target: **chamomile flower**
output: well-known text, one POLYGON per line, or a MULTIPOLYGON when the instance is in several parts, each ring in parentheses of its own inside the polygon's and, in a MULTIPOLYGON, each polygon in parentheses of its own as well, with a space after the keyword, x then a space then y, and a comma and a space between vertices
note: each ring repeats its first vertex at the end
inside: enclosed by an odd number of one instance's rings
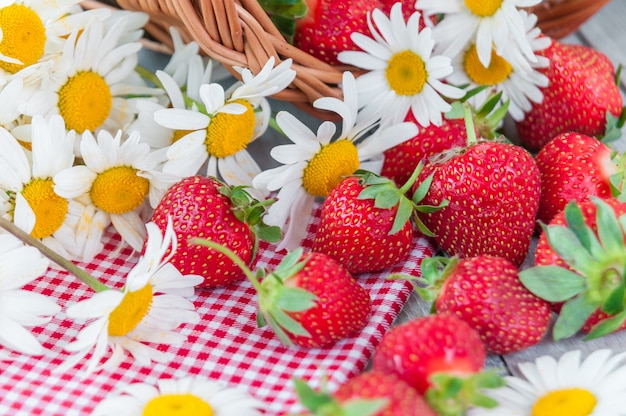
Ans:
POLYGON ((262 172, 254 178, 253 185, 257 188, 278 192, 276 202, 270 206, 264 219, 267 224, 278 226, 284 231, 284 237, 277 248, 291 250, 299 245, 305 234, 306 221, 301 220, 310 217, 316 197, 326 197, 342 178, 352 174, 360 168, 379 173, 382 166, 382 152, 403 142, 417 134, 417 127, 412 123, 402 123, 380 127, 368 137, 362 138, 377 125, 378 119, 359 117, 356 83, 353 75, 349 72, 344 72, 342 83, 344 101, 329 97, 320 98, 313 103, 316 108, 334 112, 342 117, 342 129, 340 137, 333 141, 336 130, 335 124, 329 121, 323 122, 319 127, 316 134, 290 113, 282 111, 277 114, 276 121, 285 134, 294 144, 281 145, 273 148, 271 154, 274 159, 284 165, 262 172))
POLYGON ((44 114, 59 114, 64 118, 67 129, 81 133, 85 131, 93 132, 102 128, 112 132, 127 127, 134 118, 137 112, 135 103, 138 98, 128 98, 128 96, 149 96, 162 93, 161 89, 149 88, 144 85, 134 85, 126 82, 132 75, 138 60, 137 53, 142 45, 137 42, 119 44, 120 37, 124 35, 127 22, 122 19, 115 22, 106 32, 104 22, 95 19, 82 31, 75 30, 69 37, 61 57, 56 60, 48 79, 44 79, 40 89, 24 107, 22 111, 27 115, 44 114))
POLYGON ((442 97, 459 98, 464 95, 462 90, 440 81, 452 72, 450 58, 441 55, 431 56, 435 42, 430 28, 419 29, 420 14, 416 11, 405 23, 399 2, 392 7, 389 18, 377 8, 372 12, 367 22, 373 38, 360 33, 353 33, 351 38, 362 51, 342 51, 337 55, 340 61, 369 71, 357 78, 359 101, 364 104, 364 112, 374 114, 381 113, 382 122, 394 124, 405 120, 410 109, 420 125, 427 126, 431 123, 438 125, 442 123, 442 114, 450 110, 450 104, 442 97))
POLYGON ((187 377, 179 379, 159 379, 156 386, 146 383, 135 383, 128 385, 121 389, 120 394, 111 396, 99 403, 94 411, 93 416, 155 416, 159 415, 192 416, 204 415, 225 416, 229 415, 244 416, 260 416, 264 414, 264 404, 250 395, 245 390, 235 387, 228 387, 218 382, 198 377, 187 377))
MULTIPOLYGON (((162 173, 157 168, 159 159, 145 142, 141 144, 139 134, 134 133, 122 142, 122 132, 118 131, 115 137, 103 129, 96 138, 91 132, 83 133, 80 148, 84 165, 77 165, 61 171, 54 176, 55 193, 67 198, 75 198, 87 205, 94 205, 98 210, 103 212, 124 240, 135 250, 141 250, 145 235, 145 222, 141 214, 147 200, 155 207, 167 189, 180 178, 176 176, 162 173)), ((104 227, 100 232, 100 239, 104 231, 104 227)))
POLYGON ((53 315, 60 311, 60 307, 51 299, 41 294, 30 291, 22 290, 23 286, 30 283, 44 274, 48 267, 48 260, 41 255, 37 249, 25 245, 12 235, 0 233, 0 348, 0 359, 11 358, 11 351, 32 355, 41 355, 44 351, 42 346, 32 333, 25 328, 46 324, 53 315))
POLYGON ((77 0, 1 0, 0 5, 0 68, 8 73, 15 73, 24 68, 37 63, 48 53, 55 51, 54 45, 59 43, 58 35, 65 34, 62 29, 64 25, 61 19, 70 12, 72 7, 81 2, 77 0))
POLYGON ((42 116, 35 116, 30 127, 32 153, 28 152, 17 140, 14 136, 4 129, 0 129, 0 169, 0 190, 9 197, 4 207, 5 213, 18 227, 63 256, 74 258, 72 254, 76 252, 76 232, 85 209, 84 205, 72 199, 61 196, 54 191, 53 177, 59 172, 72 167, 74 160, 74 131, 66 132, 62 117, 56 116, 47 121, 42 116))
MULTIPOLYGON (((459 85, 467 85, 471 88, 479 86, 487 86, 491 87, 470 98, 470 102, 477 108, 486 100, 491 92, 502 91, 502 101, 511 100, 507 111, 517 121, 523 120, 525 113, 531 110, 532 104, 541 102, 543 98, 542 88, 547 86, 549 82, 548 78, 542 73, 535 69, 549 66, 549 62, 547 58, 539 56, 534 64, 526 61, 526 65, 516 61, 520 56, 512 55, 505 50, 502 55, 498 55, 493 49, 489 66, 485 68, 478 58, 476 44, 470 44, 468 48, 455 57, 452 62, 454 70, 448 78, 448 82, 459 85)), ((526 24, 528 40, 535 52, 547 48, 551 42, 548 37, 538 37, 540 30, 535 26, 537 19, 535 15, 530 15, 523 11, 522 15, 526 24)))
POLYGON ((535 56, 527 40, 523 21, 518 8, 534 6, 542 0, 417 0, 415 7, 429 14, 438 13, 444 14, 444 18, 435 27, 433 33, 443 54, 449 56, 457 55, 471 43, 476 45, 478 57, 483 66, 488 67, 490 63, 492 47, 500 55, 506 50, 519 54, 525 55, 528 60, 535 61, 535 56))
POLYGON ((170 146, 167 152, 168 160, 163 167, 163 171, 183 176, 195 175, 208 159, 206 174, 210 176, 219 177, 229 185, 250 185, 253 177, 261 171, 247 150, 247 146, 265 131, 269 123, 270 111, 269 105, 265 97, 276 93, 285 88, 295 76, 295 71, 291 69, 291 60, 287 60, 275 67, 273 56, 255 77, 247 70, 242 70, 242 85, 236 84, 230 96, 218 83, 204 84, 199 88, 199 95, 204 107, 202 113, 195 104, 191 109, 171 108, 155 112, 155 121, 165 127, 178 131, 185 130, 190 131, 170 146))
POLYGON ((626 414, 626 366, 620 366, 626 356, 626 352, 614 355, 611 350, 601 349, 593 352, 581 362, 581 351, 577 350, 567 352, 558 359, 548 356, 536 358, 535 363, 523 363, 518 366, 524 378, 506 376, 507 386, 496 389, 490 389, 484 392, 500 403, 495 409, 472 409, 467 415, 474 416, 524 416, 528 415, 539 416, 618 416, 626 414))
POLYGON ((55 370, 63 371, 76 365, 91 351, 91 356, 86 363, 88 373, 102 369, 116 368, 125 356, 125 351, 129 352, 140 365, 148 365, 152 362, 166 362, 172 359, 171 355, 144 344, 149 343, 168 345, 178 345, 185 341, 186 336, 173 331, 184 323, 196 323, 200 319, 192 303, 184 298, 193 295, 195 286, 204 280, 201 276, 191 275, 182 275, 163 255, 170 246, 173 254, 176 248, 175 234, 170 221, 163 235, 154 223, 147 223, 147 241, 145 253, 127 276, 122 290, 109 289, 99 292, 87 299, 71 305, 67 309, 67 316, 73 319, 85 319, 90 321, 78 334, 75 340, 65 346, 65 350, 73 354, 55 370), (110 349, 111 355, 101 363, 110 349))

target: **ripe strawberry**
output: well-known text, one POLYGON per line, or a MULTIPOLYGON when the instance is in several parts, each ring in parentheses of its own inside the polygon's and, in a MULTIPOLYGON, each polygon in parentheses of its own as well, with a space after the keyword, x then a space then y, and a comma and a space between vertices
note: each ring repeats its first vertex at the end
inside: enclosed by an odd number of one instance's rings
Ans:
POLYGON ((588 332, 590 338, 605 335, 616 330, 626 328, 626 302, 624 298, 625 283, 623 278, 626 261, 626 232, 622 219, 626 211, 626 203, 613 198, 603 199, 592 197, 580 202, 571 201, 543 230, 538 242, 535 257, 535 266, 520 272, 520 280, 530 291, 552 303, 559 314, 553 330, 553 338, 557 340, 571 336, 579 331, 588 332))
POLYGON ((312 247, 313 251, 324 253, 338 261, 351 273, 375 272, 390 267, 405 259, 411 252, 414 231, 410 219, 414 210, 436 209, 432 207, 423 207, 416 204, 427 190, 428 180, 414 196, 413 202, 404 195, 414 182, 421 169, 421 164, 404 187, 400 189, 390 180, 366 171, 357 171, 354 176, 344 178, 331 192, 322 205, 320 220, 312 247))
POLYGON ((286 255, 274 271, 258 270, 257 275, 264 276, 260 282, 256 277, 231 250, 213 241, 194 239, 193 243, 212 248, 226 255, 232 260, 237 261, 257 291, 259 310, 257 317, 260 326, 269 325, 284 345, 296 345, 309 348, 323 348, 332 346, 335 342, 358 332, 367 324, 371 311, 371 300, 368 292, 337 262, 324 254, 312 252, 304 255, 301 247, 286 255))
POLYGON ((367 22, 367 14, 379 6, 379 0, 305 0, 308 7, 307 16, 297 21, 294 39, 294 45, 300 49, 321 60, 333 65, 340 64, 336 57, 338 53, 345 50, 359 50, 350 37, 352 33, 370 34, 367 22))
POLYGON ((522 263, 527 254, 532 236, 541 192, 539 171, 533 158, 525 149, 515 145, 493 141, 480 141, 440 160, 427 163, 420 175, 418 182, 428 175, 434 174, 429 190, 422 202, 427 205, 438 205, 444 200, 450 201, 446 207, 431 213, 417 213, 427 228, 435 234, 435 240, 448 254, 463 257, 473 257, 486 254, 506 258, 518 267, 522 263))
POLYGON ((586 46, 565 44, 553 39, 550 47, 537 53, 546 57, 551 61, 549 67, 541 70, 549 79, 549 86, 543 89, 543 101, 533 107, 522 122, 516 123, 521 143, 530 150, 537 151, 560 133, 572 131, 592 136, 604 134, 608 112, 615 117, 619 117, 622 110, 622 98, 619 88, 614 79, 614 67, 610 60, 602 53, 586 46))
POLYGON ((566 204, 572 200, 581 201, 590 196, 605 198, 612 196, 611 177, 620 171, 618 164, 612 160, 612 149, 596 138, 582 134, 567 132, 559 135, 544 146, 536 156, 536 160, 541 176, 541 198, 537 218, 544 223, 549 223, 555 215, 564 209, 566 204))
POLYGON ((199 286, 207 288, 227 285, 243 279, 245 276, 238 266, 221 254, 208 248, 189 244, 188 240, 195 237, 210 239, 227 246, 241 257, 246 264, 251 265, 256 261, 258 238, 268 241, 275 241, 280 235, 276 228, 266 226, 261 220, 267 202, 254 201, 242 187, 229 187, 214 178, 198 176, 191 176, 183 179, 170 187, 156 207, 151 220, 164 232, 169 218, 171 217, 179 248, 169 261, 182 273, 201 275, 206 280, 199 286))
MULTIPOLYGON (((389 15, 392 7, 398 2, 402 4, 402 13, 405 21, 407 21, 413 13, 417 11, 421 13, 421 10, 416 9, 415 4, 417 0, 381 0, 379 8, 386 14, 389 15)), ((419 30, 422 30, 425 26, 423 13, 420 21, 419 30)), ((436 16, 432 16, 430 19, 433 24, 436 23, 436 16)))
POLYGON ((499 257, 485 255, 465 259, 436 257, 424 259, 421 265, 422 277, 416 280, 423 284, 416 288, 421 297, 434 303, 434 309, 439 313, 452 313, 467 323, 478 332, 488 351, 497 354, 506 354, 522 350, 538 343, 547 332, 551 316, 551 310, 548 302, 534 295, 523 286, 518 277, 518 270, 510 261, 499 257))
POLYGON ((492 372, 481 372, 486 358, 485 348, 477 332, 455 315, 443 313, 419 317, 390 329, 382 338, 374 353, 372 367, 374 371, 393 373, 413 387, 421 394, 425 394, 430 406, 436 411, 446 409, 447 414, 466 414, 462 412, 471 403, 477 403, 486 398, 478 391, 482 388, 501 386, 502 380, 492 372), (457 390, 451 395, 449 388, 457 390), (457 409, 456 413, 450 412, 457 409))
MULTIPOLYGON (((384 162, 380 175, 391 179, 399 186, 407 182, 415 168, 421 160, 435 155, 451 148, 464 146, 467 141, 464 121, 460 119, 448 119, 444 118, 441 127, 431 124, 427 127, 422 127, 416 136, 400 144, 389 149, 384 152, 384 162)), ((413 113, 409 110, 405 121, 417 123, 413 113)))
POLYGON ((435 412, 430 408, 423 397, 413 388, 394 374, 377 371, 367 371, 352 378, 340 386, 333 395, 323 390, 318 392, 309 387, 303 380, 298 379, 294 381, 300 402, 314 415, 397 416, 436 416, 435 412))

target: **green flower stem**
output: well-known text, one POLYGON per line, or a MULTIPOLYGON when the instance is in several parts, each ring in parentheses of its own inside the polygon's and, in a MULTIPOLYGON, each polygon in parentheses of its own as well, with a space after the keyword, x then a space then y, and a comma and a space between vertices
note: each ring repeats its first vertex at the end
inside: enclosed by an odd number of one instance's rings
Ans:
POLYGON ((468 104, 464 104, 463 107, 464 112, 463 113, 465 123, 467 138, 467 146, 471 146, 477 143, 477 139, 476 134, 474 128, 474 124, 472 112, 471 108, 468 104))
POLYGON ((158 88, 163 88, 163 87, 160 81, 156 75, 151 71, 144 67, 138 64, 135 68, 135 72, 136 72, 144 79, 151 83, 158 88))
POLYGON ((284 133, 278 124, 276 120, 274 115, 272 115, 269 120, 269 122, 268 126, 270 127, 279 133, 283 135, 285 135, 284 133))
POLYGON ((209 240, 197 238, 189 239, 189 244, 197 244, 205 246, 213 249, 225 255, 232 261, 242 270, 257 292, 258 293, 263 293, 263 289, 260 282, 252 272, 247 266, 243 260, 228 248, 218 243, 209 240))
POLYGON ((52 250, 44 244, 19 228, 15 224, 0 216, 0 226, 19 239, 23 242, 38 249, 42 254, 68 271, 96 292, 100 292, 111 289, 102 283, 94 277, 59 254, 52 250))

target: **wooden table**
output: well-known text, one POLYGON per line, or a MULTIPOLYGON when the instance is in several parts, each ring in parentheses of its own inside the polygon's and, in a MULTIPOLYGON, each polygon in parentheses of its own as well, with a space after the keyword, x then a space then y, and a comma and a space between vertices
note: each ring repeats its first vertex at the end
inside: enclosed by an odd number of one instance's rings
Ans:
MULTIPOLYGON (((626 0, 612 0, 581 27, 577 33, 561 40, 565 43, 575 43, 587 45, 599 50, 606 54, 616 66, 621 63, 626 66, 626 32, 623 28, 626 24, 626 0)), ((607 347, 622 351, 626 349, 626 331, 599 339, 585 342, 580 336, 564 340, 557 343, 550 341, 550 333, 541 344, 517 353, 504 356, 488 356, 487 367, 497 369, 501 374, 516 373, 517 363, 533 360, 542 355, 560 356, 563 352, 573 349, 581 349, 585 354, 597 349, 607 347)), ((249 149, 263 170, 277 165, 269 155, 268 149, 278 144, 290 143, 288 139, 270 129, 265 135, 251 144, 249 149)), ((430 306, 413 293, 394 323, 398 324, 428 313, 430 306)), ((299 110, 292 105, 281 101, 271 100, 273 111, 288 110, 315 130, 321 121, 299 110)), ((162 68, 167 62, 168 57, 145 51, 140 59, 145 66, 151 69, 162 68)), ((620 151, 626 150, 626 136, 613 146, 620 151)), ((526 267, 533 262, 532 251, 522 267, 526 267)), ((623 72, 621 86, 626 92, 626 71, 623 72)), ((229 86, 233 79, 225 78, 224 85, 229 86)))

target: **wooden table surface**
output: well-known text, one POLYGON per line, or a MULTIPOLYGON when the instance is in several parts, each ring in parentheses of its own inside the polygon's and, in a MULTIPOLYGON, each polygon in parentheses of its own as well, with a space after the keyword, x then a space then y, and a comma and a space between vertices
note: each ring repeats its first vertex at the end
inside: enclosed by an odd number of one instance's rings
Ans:
MULTIPOLYGON (((626 0, 612 0, 580 28, 578 32, 560 40, 565 43, 575 43, 587 45, 599 50, 606 54, 616 66, 621 63, 626 67, 626 0)), ((497 369, 502 374, 517 374, 517 364, 521 362, 532 361, 538 356, 547 355, 560 356, 563 352, 573 349, 581 349, 585 355, 594 350, 606 347, 621 351, 626 350, 626 331, 590 341, 583 341, 581 336, 560 341, 556 344, 550 340, 550 334, 539 344, 520 352, 503 356, 489 355, 486 367, 497 369)), ((269 155, 268 149, 278 144, 290 143, 285 137, 270 129, 266 134, 251 144, 249 148, 263 169, 277 165, 269 155)), ((421 300, 414 292, 395 321, 395 325, 428 313, 430 304, 421 300)), ((321 121, 282 101, 270 100, 274 111, 286 110, 294 114, 315 130, 321 121)), ((145 51, 139 59, 149 69, 163 68, 169 57, 145 51)), ((626 136, 614 144, 615 148, 621 151, 626 150, 626 136)), ((626 71, 622 72, 622 92, 626 91, 626 71)), ((533 263, 532 250, 522 268, 533 263)), ((223 83, 226 87, 232 83, 232 79, 226 78, 223 83)))

